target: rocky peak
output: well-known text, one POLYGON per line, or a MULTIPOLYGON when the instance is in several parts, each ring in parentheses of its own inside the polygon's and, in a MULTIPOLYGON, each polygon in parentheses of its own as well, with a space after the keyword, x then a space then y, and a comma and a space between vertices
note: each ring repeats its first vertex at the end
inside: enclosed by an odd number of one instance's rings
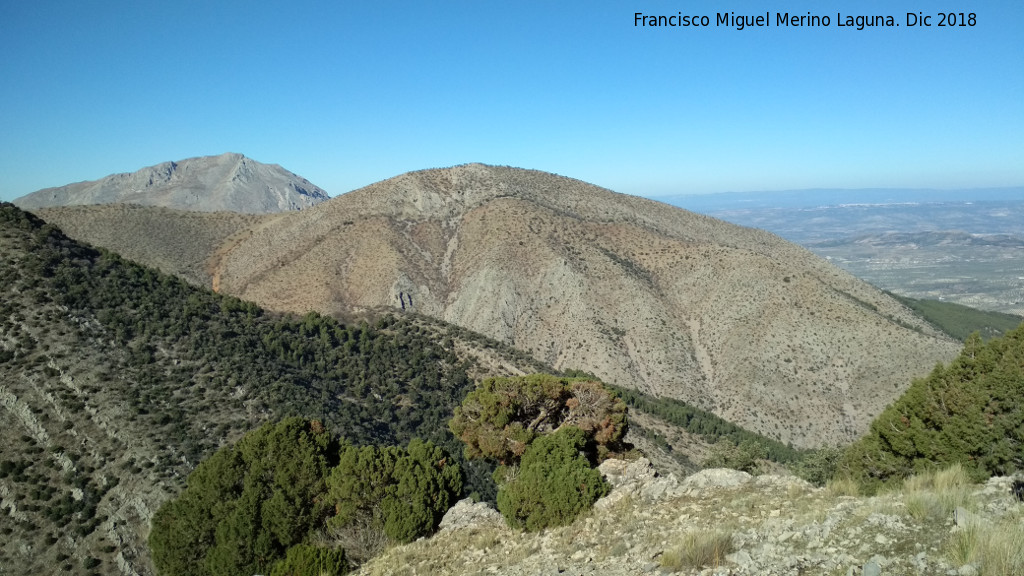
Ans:
POLYGON ((15 200, 15 204, 25 209, 59 206, 121 203, 154 206, 202 212, 229 211, 245 213, 267 213, 305 209, 328 199, 326 192, 305 179, 277 165, 263 164, 237 153, 225 153, 220 155, 165 162, 130 173, 115 174, 96 181, 82 182, 38 191, 15 200))

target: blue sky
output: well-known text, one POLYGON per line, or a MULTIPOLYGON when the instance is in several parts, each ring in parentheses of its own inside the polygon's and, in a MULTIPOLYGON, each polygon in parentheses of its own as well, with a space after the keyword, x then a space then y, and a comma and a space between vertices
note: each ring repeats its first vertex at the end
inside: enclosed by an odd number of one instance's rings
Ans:
POLYGON ((623 192, 649 196, 730 191, 874 187, 961 188, 1024 185, 1024 1, 983 2, 760 1, 449 1, 201 2, 0 0, 0 199, 8 200, 44 187, 97 178, 166 161, 230 151, 287 167, 335 195, 407 171, 476 161, 538 169, 575 177, 623 192), (678 12, 710 16, 711 28, 653 28, 634 27, 634 12, 674 15, 678 12), (901 26, 860 30, 837 26, 837 14, 892 14, 901 26), (716 12, 771 15, 772 26, 741 30, 714 26, 716 12), (775 12, 830 16, 830 27, 776 28, 775 12), (976 12, 975 27, 937 27, 939 9, 976 12), (931 14, 933 27, 906 27, 907 11, 931 14))

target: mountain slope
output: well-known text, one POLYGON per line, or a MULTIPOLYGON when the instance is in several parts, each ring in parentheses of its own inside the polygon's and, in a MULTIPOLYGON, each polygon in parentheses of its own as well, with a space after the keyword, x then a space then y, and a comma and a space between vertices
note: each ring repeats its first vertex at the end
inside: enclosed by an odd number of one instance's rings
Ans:
POLYGON ((215 156, 191 158, 175 162, 166 162, 131 173, 114 174, 98 180, 45 189, 27 195, 15 200, 15 204, 25 209, 35 209, 50 206, 83 205, 118 203, 168 207, 205 212, 228 211, 247 213, 267 213, 305 209, 329 198, 327 194, 317 186, 277 165, 265 165, 233 152, 215 156))
MULTIPOLYGON (((558 368, 584 368, 612 384, 684 400, 752 430, 801 447, 849 441, 861 434, 874 416, 916 377, 955 355, 959 346, 898 302, 799 247, 766 232, 745 228, 548 173, 477 164, 409 173, 342 195, 306 211, 264 216, 225 239, 210 253, 203 283, 271 309, 342 314, 408 309, 463 326, 524 350, 558 368)), ((113 249, 148 243, 148 239, 127 232, 104 242, 113 249)), ((46 211, 46 217, 79 230, 86 240, 99 234, 89 222, 72 224, 46 211)), ((194 269, 194 261, 164 268, 177 274, 194 269)))
MULTIPOLYGON (((334 431, 358 443, 404 443, 414 436, 433 439, 461 461, 461 447, 444 425, 476 377, 531 372, 543 368, 527 358, 458 329, 412 315, 382 320, 377 326, 349 326, 312 314, 302 318, 267 313, 253 304, 192 287, 180 280, 71 241, 57 229, 9 204, 0 204, 0 415, 0 572, 6 575, 52 573, 152 574, 145 538, 151 516, 161 503, 181 490, 185 477, 199 460, 224 443, 270 419, 296 415, 322 419, 334 431)), ((469 480, 485 492, 490 472, 471 463, 469 480)))

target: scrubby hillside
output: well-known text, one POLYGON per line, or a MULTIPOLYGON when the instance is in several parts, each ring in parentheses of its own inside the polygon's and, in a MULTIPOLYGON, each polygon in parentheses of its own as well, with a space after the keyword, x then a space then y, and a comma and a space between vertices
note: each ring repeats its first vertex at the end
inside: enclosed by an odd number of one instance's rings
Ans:
MULTIPOLYGON (((301 317, 268 313, 253 304, 193 287, 181 280, 72 241, 55 228, 7 203, 0 205, 0 433, 0 569, 4 575, 50 573, 151 574, 145 539, 151 516, 160 504, 181 490, 186 474, 215 448, 270 419, 296 414, 320 419, 353 442, 403 443, 413 436, 433 439, 459 458, 461 451, 445 425, 475 377, 537 371, 539 365, 460 329, 413 317, 383 320, 375 326, 347 325, 313 314, 301 317)), ((468 482, 487 490, 489 469, 468 466, 468 482)))
POLYGON ((610 384, 682 400, 785 443, 804 447, 852 441, 912 378, 953 357, 959 345, 888 296, 800 248, 766 232, 741 227, 548 173, 475 164, 406 174, 340 196, 303 212, 265 216, 209 247, 190 251, 177 263, 134 223, 150 218, 137 210, 123 215, 124 225, 114 230, 89 222, 111 221, 95 212, 46 213, 87 239, 115 249, 136 249, 142 260, 194 279, 198 254, 210 250, 202 283, 274 310, 356 315, 379 310, 414 311, 459 325, 521 349, 557 368, 584 367, 610 384))

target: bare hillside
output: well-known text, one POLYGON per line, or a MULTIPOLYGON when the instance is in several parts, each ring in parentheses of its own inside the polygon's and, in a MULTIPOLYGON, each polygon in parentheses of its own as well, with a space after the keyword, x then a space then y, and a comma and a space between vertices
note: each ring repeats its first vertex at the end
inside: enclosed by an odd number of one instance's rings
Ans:
POLYGON ((268 213, 305 209, 329 198, 325 192, 305 179, 278 166, 259 163, 240 154, 226 153, 216 156, 191 158, 175 162, 166 162, 131 173, 116 174, 94 181, 82 182, 41 190, 17 199, 14 203, 24 209, 37 209, 42 207, 120 203, 167 207, 204 212, 227 211, 246 213, 268 213))
MULTIPOLYGON (((583 368, 614 384, 685 400, 748 428, 801 447, 849 441, 864 431, 871 419, 917 377, 956 354, 959 347, 886 295, 795 245, 764 231, 740 227, 648 200, 615 193, 586 183, 542 172, 474 164, 405 174, 332 199, 306 211, 262 216, 224 240, 210 254, 203 283, 271 309, 348 314, 383 308, 412 310, 469 328, 527 351, 558 368, 583 368)), ((101 237, 95 227, 46 214, 79 238, 117 249, 146 245, 127 220, 144 217, 140 211, 126 214, 119 238, 101 237)), ((194 267, 194 254, 189 262, 161 263, 165 270, 183 274, 194 267)))

